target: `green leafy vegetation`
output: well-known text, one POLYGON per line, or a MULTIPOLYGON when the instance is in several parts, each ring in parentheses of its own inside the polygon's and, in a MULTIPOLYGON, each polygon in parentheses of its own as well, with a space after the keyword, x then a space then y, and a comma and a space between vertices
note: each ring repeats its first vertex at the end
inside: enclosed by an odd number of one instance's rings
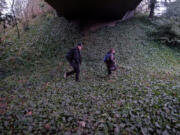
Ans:
POLYGON ((154 23, 154 24, 158 26, 158 28, 156 32, 155 33, 157 39, 162 43, 170 46, 171 47, 180 47, 180 10, 179 6, 180 4, 180 0, 176 0, 178 1, 173 2, 168 5, 167 4, 168 9, 166 13, 161 17, 155 20, 154 23))
POLYGON ((63 18, 55 18, 49 15, 35 20, 33 25, 30 25, 29 31, 22 34, 21 40, 17 40, 12 29, 7 35, 6 40, 0 47, 0 74, 1 78, 0 83, 0 134, 59 134, 121 134, 125 135, 134 134, 160 134, 167 135, 174 134, 179 134, 180 123, 179 119, 180 111, 180 53, 178 49, 170 48, 158 42, 154 41, 152 33, 157 29, 145 16, 140 16, 118 24, 114 27, 106 27, 94 32, 89 33, 88 36, 82 36, 77 25, 68 22, 63 18), (81 40, 84 45, 83 54, 83 63, 81 69, 81 83, 76 83, 73 77, 66 80, 63 79, 63 73, 71 68, 65 59, 66 52, 81 40), (106 77, 106 68, 103 62, 104 54, 112 47, 116 49, 116 58, 118 65, 118 71, 110 77, 106 77))

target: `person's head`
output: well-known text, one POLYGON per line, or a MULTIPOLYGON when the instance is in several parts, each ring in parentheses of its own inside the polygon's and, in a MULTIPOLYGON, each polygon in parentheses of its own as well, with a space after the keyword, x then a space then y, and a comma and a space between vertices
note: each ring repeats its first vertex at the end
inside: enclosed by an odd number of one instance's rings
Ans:
POLYGON ((115 49, 113 48, 111 48, 109 52, 113 54, 115 54, 115 49))
POLYGON ((81 50, 82 50, 83 46, 82 43, 78 43, 77 46, 78 49, 81 50))

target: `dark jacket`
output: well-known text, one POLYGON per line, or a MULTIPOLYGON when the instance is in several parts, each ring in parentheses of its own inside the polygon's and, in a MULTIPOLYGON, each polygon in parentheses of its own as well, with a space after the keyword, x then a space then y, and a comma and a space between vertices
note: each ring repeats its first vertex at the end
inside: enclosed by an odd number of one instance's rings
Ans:
POLYGON ((75 48, 74 48, 69 51, 66 58, 68 59, 68 60, 70 63, 81 64, 82 60, 81 54, 79 49, 77 47, 75 48), (67 57, 69 57, 71 58, 67 58, 67 57))

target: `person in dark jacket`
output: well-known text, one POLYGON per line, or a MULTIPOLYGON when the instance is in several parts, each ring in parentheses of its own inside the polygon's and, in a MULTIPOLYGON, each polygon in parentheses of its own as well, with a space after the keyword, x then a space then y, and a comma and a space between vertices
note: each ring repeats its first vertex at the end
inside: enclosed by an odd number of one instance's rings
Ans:
POLYGON ((77 45, 78 46, 72 49, 67 53, 66 58, 70 64, 72 66, 73 70, 69 72, 67 72, 64 74, 64 78, 68 78, 67 77, 76 73, 76 81, 79 81, 80 70, 80 66, 82 62, 81 54, 80 52, 82 49, 82 44, 80 43, 77 45))
POLYGON ((105 55, 104 62, 105 62, 107 67, 108 75, 111 75, 112 71, 115 71, 117 69, 115 59, 115 49, 111 48, 113 49, 109 49, 111 50, 105 55))

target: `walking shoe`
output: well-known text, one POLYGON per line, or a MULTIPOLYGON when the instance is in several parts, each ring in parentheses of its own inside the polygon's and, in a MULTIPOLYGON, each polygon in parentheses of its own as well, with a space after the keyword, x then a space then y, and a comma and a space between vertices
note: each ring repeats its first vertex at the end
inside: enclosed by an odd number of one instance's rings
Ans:
POLYGON ((76 82, 80 82, 80 80, 78 79, 76 79, 76 82))
POLYGON ((68 78, 67 77, 67 73, 65 71, 64 75, 64 79, 68 78))

